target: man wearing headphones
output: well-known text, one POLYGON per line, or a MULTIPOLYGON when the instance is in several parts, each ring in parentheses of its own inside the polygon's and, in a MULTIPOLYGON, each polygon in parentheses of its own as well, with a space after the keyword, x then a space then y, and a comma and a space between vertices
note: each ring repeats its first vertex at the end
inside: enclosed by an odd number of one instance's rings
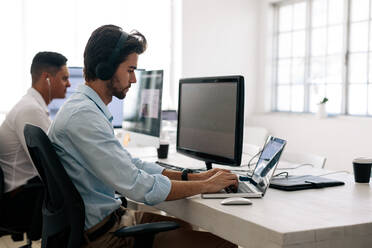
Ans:
POLYGON ((164 220, 178 221, 182 228, 156 235, 154 247, 236 247, 236 246, 210 233, 193 231, 188 223, 172 218, 149 213, 137 212, 121 208, 121 201, 115 198, 115 190, 130 199, 150 205, 156 204, 166 200, 175 200, 206 192, 216 192, 232 184, 237 184, 237 176, 227 171, 216 169, 197 174, 183 174, 175 171, 167 170, 154 163, 145 162, 132 157, 121 145, 114 135, 114 131, 111 122, 113 118, 107 107, 114 96, 122 100, 126 95, 132 83, 136 83, 135 70, 137 66, 138 56, 146 50, 146 38, 138 32, 126 33, 116 26, 112 25, 105 25, 95 30, 88 41, 84 53, 84 71, 86 83, 79 86, 77 90, 62 107, 59 114, 53 122, 49 131, 49 136, 63 165, 83 199, 85 206, 85 239, 86 247, 132 247, 132 238, 117 238, 111 233, 120 227, 164 220))
MULTIPOLYGON (((38 182, 37 172, 32 163, 28 153, 23 131, 25 123, 29 123, 40 127, 46 132, 51 124, 47 106, 54 98, 65 98, 66 90, 70 85, 69 80, 69 74, 66 65, 67 58, 58 53, 52 52, 39 52, 34 56, 31 66, 32 86, 17 104, 13 107, 0 127, 0 166, 4 173, 5 189, 4 198, 1 203, 2 207, 1 220, 1 224, 8 224, 14 226, 19 226, 18 223, 29 223, 32 213, 32 206, 34 202, 40 200, 40 188, 33 189, 25 186, 28 182, 38 182)), ((41 208, 40 210, 40 219, 41 217, 41 208)))

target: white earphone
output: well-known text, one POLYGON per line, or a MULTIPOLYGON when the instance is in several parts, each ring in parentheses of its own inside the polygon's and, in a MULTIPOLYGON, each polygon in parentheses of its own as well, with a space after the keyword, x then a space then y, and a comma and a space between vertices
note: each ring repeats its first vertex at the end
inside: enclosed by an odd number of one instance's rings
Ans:
POLYGON ((50 83, 50 79, 48 77, 46 78, 48 85, 48 90, 49 96, 48 94, 49 101, 50 103, 52 99, 51 98, 51 90, 50 83))

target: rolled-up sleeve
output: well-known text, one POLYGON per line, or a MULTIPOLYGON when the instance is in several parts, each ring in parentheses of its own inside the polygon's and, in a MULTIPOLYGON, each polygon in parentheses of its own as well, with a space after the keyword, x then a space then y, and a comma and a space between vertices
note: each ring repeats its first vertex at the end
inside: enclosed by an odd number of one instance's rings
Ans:
POLYGON ((129 157, 130 157, 132 162, 137 168, 145 171, 150 174, 162 174, 164 167, 162 167, 155 163, 143 161, 141 159, 137 158, 132 158, 132 157, 129 152, 124 149, 124 150, 128 156, 129 157))
POLYGON ((114 135, 112 129, 110 122, 101 118, 95 118, 97 113, 89 109, 85 111, 80 111, 78 116, 73 114, 66 125, 74 128, 66 128, 64 135, 69 138, 64 140, 70 144, 64 144, 64 146, 80 153, 80 157, 83 161, 78 162, 87 167, 86 169, 99 180, 130 199, 152 205, 162 202, 167 198, 171 188, 171 183, 169 179, 161 174, 163 168, 153 163, 144 162, 137 159, 133 159, 125 149, 121 145, 114 135), (86 126, 86 120, 96 120, 86 126))

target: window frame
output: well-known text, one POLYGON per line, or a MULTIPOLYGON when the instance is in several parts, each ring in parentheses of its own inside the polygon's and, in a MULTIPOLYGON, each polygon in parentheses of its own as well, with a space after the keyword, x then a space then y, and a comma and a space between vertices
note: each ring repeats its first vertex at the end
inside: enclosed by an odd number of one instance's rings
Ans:
MULTIPOLYGON (((309 80, 311 65, 311 41, 313 28, 311 24, 312 22, 313 0, 289 0, 272 3, 274 16, 273 21, 273 34, 272 45, 273 49, 272 64, 272 83, 271 112, 296 113, 312 113, 310 106, 310 85, 312 84, 309 80), (305 34, 306 45, 305 57, 304 80, 303 84, 304 88, 303 111, 293 111, 291 107, 292 101, 290 100, 289 110, 278 110, 278 92, 279 84, 278 80, 279 44, 279 24, 279 9, 284 6, 297 4, 295 3, 307 2, 305 34)), ((368 103, 372 101, 372 96, 367 96, 366 106, 366 110, 365 114, 351 114, 349 108, 350 104, 349 89, 351 84, 349 79, 350 67, 350 54, 351 24, 356 22, 351 22, 351 12, 352 0, 343 0, 344 7, 343 12, 343 21, 341 25, 343 29, 343 37, 342 52, 339 54, 342 58, 342 79, 341 84, 336 84, 341 86, 341 100, 340 113, 335 113, 331 115, 367 116, 368 117, 372 116, 372 112, 368 105, 368 103)), ((371 14, 372 8, 372 0, 369 4, 368 33, 368 51, 359 52, 367 55, 367 73, 372 73, 369 63, 371 63, 372 50, 371 46, 372 18, 371 14)), ((367 85, 367 89, 372 86, 372 82, 367 77, 367 81, 363 82, 363 85, 367 85)), ((334 26, 327 21, 326 25, 324 26, 328 31, 328 28, 334 26)), ((330 55, 326 54, 321 56, 321 58, 326 58, 330 55)), ((329 83, 325 81, 321 85, 325 86, 329 83)), ((292 79, 290 85, 292 91, 293 84, 292 79)), ((327 20, 330 14, 327 11, 327 20)), ((326 1, 329 6, 329 0, 323 0, 326 1)), ((293 29, 287 32, 293 33, 293 29)), ((294 47, 291 43, 291 49, 294 47)), ((290 59, 293 59, 292 54, 290 59)))

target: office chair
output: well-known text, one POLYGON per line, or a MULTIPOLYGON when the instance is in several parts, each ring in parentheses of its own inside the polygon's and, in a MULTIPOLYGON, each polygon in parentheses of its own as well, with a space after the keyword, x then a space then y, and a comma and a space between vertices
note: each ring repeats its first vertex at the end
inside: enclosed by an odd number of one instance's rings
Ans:
MULTIPOLYGON (((73 184, 61 163, 50 140, 41 128, 32 125, 26 124, 24 130, 25 139, 29 152, 43 182, 45 187, 45 195, 42 209, 43 213, 42 248, 51 247, 64 247, 71 248, 80 247, 83 243, 83 238, 85 218, 85 210, 84 203, 79 193, 73 184)), ((180 226, 176 223, 172 222, 158 222, 138 225, 119 229, 113 234, 119 237, 128 237, 130 236, 135 238, 135 247, 151 247, 156 233, 177 229, 180 226)))
MULTIPOLYGON (((5 203, 6 199, 4 199, 4 175, 2 170, 0 167, 0 231, 0 236, 10 235, 13 241, 24 241, 24 233, 26 233, 27 241, 26 245, 19 247, 22 248, 32 248, 32 241, 39 240, 41 237, 42 222, 41 219, 41 210, 43 194, 43 186, 38 182, 32 182, 27 184, 22 187, 25 192, 31 190, 35 196, 33 210, 32 219, 30 223, 25 223, 14 225, 9 225, 4 224, 3 217, 2 215, 4 210, 2 208, 3 204, 5 203)), ((26 205, 21 207, 30 208, 30 205, 26 205)))

